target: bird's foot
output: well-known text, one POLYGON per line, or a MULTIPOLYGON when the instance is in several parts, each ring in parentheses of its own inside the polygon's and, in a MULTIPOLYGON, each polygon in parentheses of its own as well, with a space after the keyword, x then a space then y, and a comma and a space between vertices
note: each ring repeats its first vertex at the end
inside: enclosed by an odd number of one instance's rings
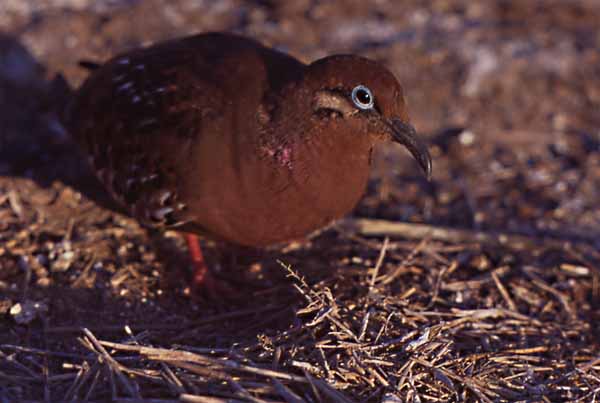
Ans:
POLYGON ((210 300, 218 301, 223 300, 231 300, 238 296, 235 290, 226 282, 215 277, 215 276, 209 268, 202 253, 197 235, 191 234, 186 234, 186 238, 191 258, 194 266, 194 270, 192 279, 191 296, 194 298, 200 298, 204 297, 210 300))
POLYGON ((238 294, 230 284, 225 281, 218 278, 207 268, 200 268, 196 265, 192 281, 192 297, 204 298, 215 301, 228 300, 232 300, 238 298, 238 294))

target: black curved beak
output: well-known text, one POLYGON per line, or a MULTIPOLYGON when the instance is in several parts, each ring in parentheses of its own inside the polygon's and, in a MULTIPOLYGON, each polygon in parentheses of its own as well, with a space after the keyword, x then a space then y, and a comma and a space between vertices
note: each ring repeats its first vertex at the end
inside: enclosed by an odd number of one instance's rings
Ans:
POLYGON ((404 145, 417 161, 427 179, 430 180, 432 172, 432 161, 427 147, 419 138, 418 134, 413 126, 398 119, 391 119, 389 122, 391 130, 392 140, 401 144, 404 145))

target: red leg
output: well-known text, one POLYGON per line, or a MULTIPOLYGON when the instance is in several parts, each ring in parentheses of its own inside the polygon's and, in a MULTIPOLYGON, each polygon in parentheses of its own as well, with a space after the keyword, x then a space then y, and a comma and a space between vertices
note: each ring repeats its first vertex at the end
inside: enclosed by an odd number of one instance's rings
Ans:
POLYGON ((194 234, 186 233, 186 239, 188 248, 194 267, 193 281, 194 285, 203 285, 207 279, 211 275, 203 256, 199 241, 198 236, 194 234))
POLYGON ((194 267, 194 271, 192 281, 192 288, 197 290, 199 289, 204 291, 209 294, 210 297, 217 299, 232 297, 234 294, 233 290, 226 284, 220 281, 214 277, 205 261, 199 242, 198 235, 187 233, 185 235, 189 251, 194 267))

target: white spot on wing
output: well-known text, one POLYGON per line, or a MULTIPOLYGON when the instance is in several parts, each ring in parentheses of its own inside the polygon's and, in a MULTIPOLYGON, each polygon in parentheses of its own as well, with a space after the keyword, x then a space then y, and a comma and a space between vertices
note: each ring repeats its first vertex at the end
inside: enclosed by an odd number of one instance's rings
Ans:
POLYGON ((157 220, 164 220, 165 216, 171 213, 175 210, 174 209, 170 207, 165 207, 154 211, 151 213, 153 218, 157 220))
POLYGON ((164 205, 167 200, 171 197, 172 193, 169 191, 165 191, 160 195, 159 199, 159 203, 162 205, 164 205))
POLYGON ((128 90, 130 88, 133 86, 133 82, 127 82, 118 87, 117 91, 119 92, 128 90))
POLYGON ((150 175, 144 176, 140 178, 140 181, 143 183, 149 182, 159 177, 158 176, 157 174, 152 174, 150 175))

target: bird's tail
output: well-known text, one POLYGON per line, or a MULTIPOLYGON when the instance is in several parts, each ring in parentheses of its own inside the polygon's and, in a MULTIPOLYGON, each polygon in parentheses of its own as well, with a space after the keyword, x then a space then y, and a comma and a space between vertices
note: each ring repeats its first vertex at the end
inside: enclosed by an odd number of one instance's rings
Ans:
MULTIPOLYGON (((59 73, 49 82, 48 93, 48 106, 45 110, 55 117, 57 125, 56 129, 61 132, 66 133, 71 119, 71 106, 75 91, 69 84, 63 75, 59 73)), ((99 68, 101 64, 88 60, 82 60, 78 62, 79 66, 91 72, 99 68)))
POLYGON ((58 73, 54 77, 49 83, 48 94, 48 100, 52 103, 49 107, 51 113, 55 115, 59 122, 63 127, 68 127, 67 123, 69 119, 69 105, 74 93, 73 89, 66 80, 62 74, 58 73))

